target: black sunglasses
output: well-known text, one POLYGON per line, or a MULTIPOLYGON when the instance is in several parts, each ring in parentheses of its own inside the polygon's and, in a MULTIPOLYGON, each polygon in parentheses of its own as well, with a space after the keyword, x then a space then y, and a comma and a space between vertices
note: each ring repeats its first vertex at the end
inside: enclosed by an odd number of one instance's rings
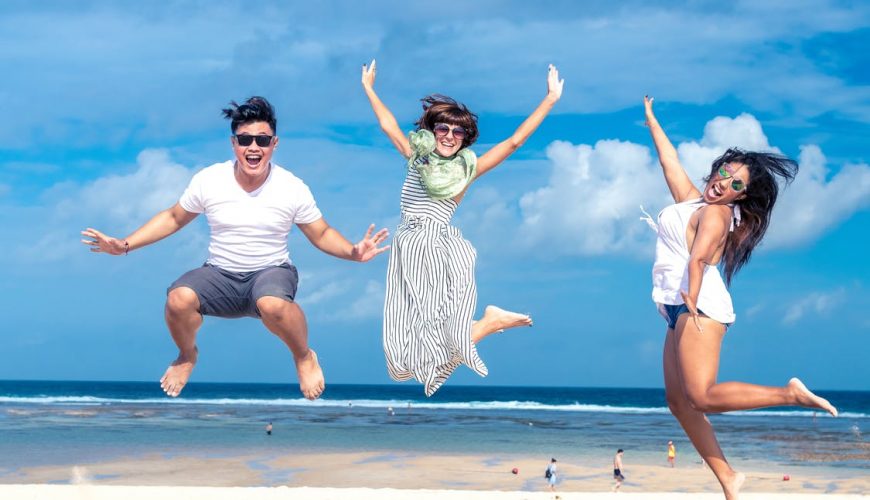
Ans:
POLYGON ((250 146, 255 140, 258 147, 268 147, 272 142, 274 136, 266 135, 251 135, 243 134, 241 135, 235 135, 236 140, 239 145, 245 147, 250 146))

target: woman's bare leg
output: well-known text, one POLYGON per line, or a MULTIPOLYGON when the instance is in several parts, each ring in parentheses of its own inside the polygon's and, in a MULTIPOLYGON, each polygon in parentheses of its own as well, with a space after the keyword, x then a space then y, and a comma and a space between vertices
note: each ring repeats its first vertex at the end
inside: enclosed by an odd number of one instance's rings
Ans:
POLYGON ((532 320, 528 315, 507 311, 491 305, 486 307, 483 317, 473 323, 471 333, 472 341, 477 344, 489 335, 493 333, 500 332, 506 329, 522 326, 532 326, 532 320))
POLYGON ((838 411, 825 399, 817 396, 808 390, 799 379, 793 378, 785 387, 775 387, 736 382, 717 383, 718 362, 721 343, 725 333, 725 326, 707 317, 701 317, 703 332, 699 332, 688 314, 682 314, 678 320, 676 327, 676 345, 681 377, 686 396, 696 410, 706 413, 717 413, 777 406, 799 406, 824 410, 836 416, 838 411))
MULTIPOLYGON (((733 470, 727 461, 720 447, 711 424, 705 415, 693 408, 685 394, 681 377, 676 345, 676 333, 668 328, 663 355, 663 367, 667 402, 672 413, 677 419, 703 460, 707 463, 722 486, 726 499, 734 500, 738 498, 741 485, 745 479, 744 475, 733 470)), ((718 367, 718 349, 716 355, 716 364, 718 367)))

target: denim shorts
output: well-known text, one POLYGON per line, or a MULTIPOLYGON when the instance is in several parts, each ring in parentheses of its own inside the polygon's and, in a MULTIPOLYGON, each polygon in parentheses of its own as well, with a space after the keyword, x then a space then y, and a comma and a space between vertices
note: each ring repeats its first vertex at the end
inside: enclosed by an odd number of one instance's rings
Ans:
MULTIPOLYGON (((685 314, 691 314, 686 304, 673 305, 665 304, 659 304, 659 311, 665 319, 670 329, 675 329, 677 321, 680 315, 685 314)), ((733 323, 725 323, 724 325, 727 330, 733 323)), ((698 309, 699 315, 704 315, 706 316, 702 310, 698 309)))
POLYGON ((293 303, 298 283, 298 274, 295 266, 287 263, 251 272, 231 272, 207 263, 201 267, 187 272, 169 286, 167 293, 180 286, 190 288, 196 293, 200 303, 200 314, 226 318, 252 317, 257 318, 261 317, 255 303, 263 296, 274 296, 293 303))

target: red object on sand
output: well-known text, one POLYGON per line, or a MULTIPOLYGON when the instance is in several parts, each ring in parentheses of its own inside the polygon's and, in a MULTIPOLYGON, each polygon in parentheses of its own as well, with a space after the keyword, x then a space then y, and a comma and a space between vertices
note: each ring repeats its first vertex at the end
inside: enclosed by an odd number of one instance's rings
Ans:
POLYGON ((518 468, 513 468, 511 472, 515 475, 517 475, 519 471, 518 468))
POLYGON ((788 481, 790 480, 790 476, 787 474, 783 476, 783 481, 788 481))

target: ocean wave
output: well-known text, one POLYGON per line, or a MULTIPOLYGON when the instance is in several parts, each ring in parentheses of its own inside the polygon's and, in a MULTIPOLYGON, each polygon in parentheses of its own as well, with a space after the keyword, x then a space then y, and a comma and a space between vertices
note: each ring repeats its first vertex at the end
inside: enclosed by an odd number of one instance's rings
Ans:
MULTIPOLYGON (((409 406, 416 409, 503 411, 545 411, 634 414, 669 414, 668 407, 645 407, 574 403, 557 404, 528 401, 490 401, 440 402, 376 399, 319 399, 312 402, 302 398, 282 398, 274 399, 252 398, 192 398, 186 399, 150 398, 133 399, 129 398, 107 398, 92 396, 38 396, 26 397, 4 396, 0 398, 0 404, 57 405, 115 405, 119 404, 168 405, 289 406, 385 408, 403 409, 409 406)), ((802 410, 786 411, 782 410, 733 411, 727 415, 757 416, 810 417, 824 414, 820 411, 802 410)), ((868 414, 856 412, 843 412, 839 416, 849 418, 867 418, 868 414)))

